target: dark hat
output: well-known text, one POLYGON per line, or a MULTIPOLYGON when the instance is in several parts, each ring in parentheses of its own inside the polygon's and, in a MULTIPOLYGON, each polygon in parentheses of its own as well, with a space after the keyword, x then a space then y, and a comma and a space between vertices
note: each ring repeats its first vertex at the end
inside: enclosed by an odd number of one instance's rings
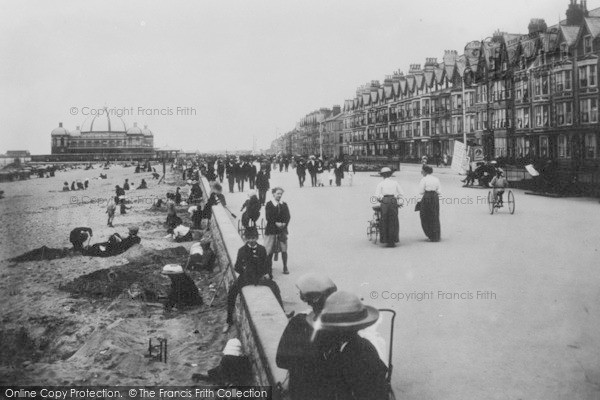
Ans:
POLYGON ((358 331, 374 324, 379 319, 379 311, 375 308, 370 306, 364 305, 356 295, 344 291, 340 291, 330 295, 327 299, 323 310, 318 319, 314 320, 314 316, 308 315, 307 322, 312 325, 315 331, 320 329, 329 330, 358 331))
POLYGON ((128 228, 130 234, 137 234, 139 231, 139 227, 135 226, 132 226, 128 228))
POLYGON ((258 238, 258 231, 256 227, 255 227, 252 226, 245 229, 244 236, 246 238, 253 237, 258 238))

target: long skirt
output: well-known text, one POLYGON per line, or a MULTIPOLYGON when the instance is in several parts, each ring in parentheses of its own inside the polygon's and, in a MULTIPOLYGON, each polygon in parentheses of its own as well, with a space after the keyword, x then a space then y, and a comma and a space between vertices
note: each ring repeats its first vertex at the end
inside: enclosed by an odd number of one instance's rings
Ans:
POLYGON ((436 242, 440 240, 441 230, 439 216, 439 197, 436 191, 426 191, 421 201, 420 219, 423 230, 425 234, 432 242, 436 242))
POLYGON ((395 243, 399 243, 399 231, 398 208, 397 198, 390 196, 386 196, 381 201, 381 210, 380 233, 380 242, 384 244, 395 243))

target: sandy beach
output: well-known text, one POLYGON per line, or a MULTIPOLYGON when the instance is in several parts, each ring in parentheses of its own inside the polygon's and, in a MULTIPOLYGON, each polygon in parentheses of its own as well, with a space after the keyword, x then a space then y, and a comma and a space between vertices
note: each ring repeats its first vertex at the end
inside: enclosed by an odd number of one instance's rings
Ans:
MULTIPOLYGON (((163 225, 166 214, 164 210, 151 210, 153 202, 181 184, 178 176, 167 174, 167 180, 158 185, 150 173, 134 173, 134 167, 111 166, 107 171, 95 164, 92 170, 76 169, 57 172, 53 178, 35 178, 25 181, 1 183, 5 198, 0 200, 0 320, 0 349, 3 355, 0 365, 0 384, 62 384, 101 385, 156 384, 190 385, 192 373, 205 371, 218 363, 224 344, 228 338, 220 333, 225 320, 225 297, 222 289, 211 308, 207 306, 220 279, 218 272, 210 273, 190 273, 199 288, 205 305, 192 310, 165 312, 158 298, 167 294, 171 280, 159 273, 165 263, 185 264, 191 243, 177 243, 165 238, 166 231, 163 225), (10 262, 11 258, 45 245, 51 248, 71 247, 68 234, 74 227, 89 227, 93 229, 91 244, 105 241, 114 231, 124 236, 131 225, 137 225, 142 242, 120 255, 106 258, 90 257, 80 255, 47 261, 10 262), (106 202, 114 193, 115 185, 122 185, 126 177, 133 185, 126 195, 131 202, 125 215, 116 214, 113 229, 107 226, 106 202), (159 337, 168 339, 168 362, 164 363, 147 358, 149 338, 156 344, 159 337), (62 192, 63 182, 86 179, 90 181, 88 190, 62 192), (143 177, 148 182, 148 189, 135 189, 143 177), (141 289, 142 296, 132 296, 130 292, 141 289), (97 179, 101 173, 107 173, 108 179, 97 179)), ((179 214, 189 226, 187 207, 181 207, 179 214)))

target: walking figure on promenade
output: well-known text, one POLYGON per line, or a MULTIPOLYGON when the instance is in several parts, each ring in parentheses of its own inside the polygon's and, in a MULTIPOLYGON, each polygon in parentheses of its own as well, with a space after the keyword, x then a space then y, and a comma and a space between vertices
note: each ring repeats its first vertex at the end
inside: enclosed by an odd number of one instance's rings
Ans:
POLYGON ((263 164, 260 171, 257 173, 256 180, 256 188, 258 191, 260 205, 264 207, 266 200, 266 194, 270 187, 269 179, 269 175, 266 164, 263 164))
POLYGON ((311 186, 314 187, 317 185, 317 163, 315 160, 315 156, 311 155, 307 164, 306 167, 308 171, 311 178, 311 186))
POLYGON ((420 213, 421 224, 424 232, 431 242, 437 242, 440 240, 441 230, 439 216, 439 196, 441 193, 441 187, 439 179, 432 175, 433 169, 427 165, 423 165, 422 170, 422 178, 419 184, 419 193, 422 197, 418 206, 420 213))
POLYGON ((273 255, 282 252, 283 274, 289 274, 287 263, 288 259, 287 248, 288 225, 290 220, 290 212, 287 204, 281 200, 284 191, 281 187, 277 187, 272 190, 273 199, 266 204, 265 209, 267 224, 265 230, 264 242, 270 261, 270 270, 269 274, 272 278, 272 265, 273 255))
POLYGON ((394 247, 399 241, 399 230, 398 209, 403 206, 404 199, 404 195, 399 183, 391 178, 392 174, 392 170, 387 167, 381 168, 380 175, 385 179, 376 186, 375 195, 381 206, 380 233, 380 242, 388 247, 394 247))
POLYGON ((299 186, 303 188, 306 177, 306 165, 303 159, 301 157, 296 164, 296 173, 298 177, 299 185, 299 186))

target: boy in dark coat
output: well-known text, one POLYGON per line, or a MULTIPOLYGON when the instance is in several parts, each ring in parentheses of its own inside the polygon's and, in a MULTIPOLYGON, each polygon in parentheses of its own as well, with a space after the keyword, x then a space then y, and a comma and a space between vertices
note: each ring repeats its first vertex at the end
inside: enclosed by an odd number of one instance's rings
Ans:
POLYGON ((238 250, 237 257, 234 268, 239 275, 230 287, 227 300, 227 325, 224 329, 225 333, 233 323, 233 316, 236 300, 239 293, 244 286, 253 285, 263 285, 269 287, 283 309, 283 304, 278 285, 273 280, 265 278, 270 269, 269 262, 265 248, 257 243, 258 235, 258 231, 254 226, 246 229, 244 236, 247 243, 238 250))

